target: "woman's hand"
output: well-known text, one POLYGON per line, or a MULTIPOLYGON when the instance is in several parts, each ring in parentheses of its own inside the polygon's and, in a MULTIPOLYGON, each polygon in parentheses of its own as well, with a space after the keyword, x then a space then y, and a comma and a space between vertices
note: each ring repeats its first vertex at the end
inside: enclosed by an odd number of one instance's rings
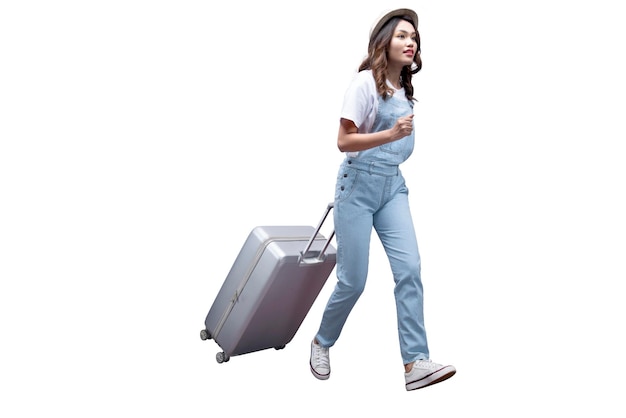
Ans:
POLYGON ((413 119, 414 115, 412 114, 405 116, 397 119, 396 123, 392 129, 391 127, 391 136, 393 141, 403 138, 411 134, 413 130, 413 119))

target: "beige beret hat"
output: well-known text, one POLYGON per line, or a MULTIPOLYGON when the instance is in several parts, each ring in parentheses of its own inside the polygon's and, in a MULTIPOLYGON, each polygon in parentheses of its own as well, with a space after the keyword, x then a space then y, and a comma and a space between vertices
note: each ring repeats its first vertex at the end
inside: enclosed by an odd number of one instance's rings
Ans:
POLYGON ((396 9, 383 13, 372 28, 370 32, 370 44, 378 34, 384 25, 391 19, 395 17, 408 16, 411 20, 417 31, 418 21, 418 17, 415 11, 405 8, 399 8, 401 9, 396 9))

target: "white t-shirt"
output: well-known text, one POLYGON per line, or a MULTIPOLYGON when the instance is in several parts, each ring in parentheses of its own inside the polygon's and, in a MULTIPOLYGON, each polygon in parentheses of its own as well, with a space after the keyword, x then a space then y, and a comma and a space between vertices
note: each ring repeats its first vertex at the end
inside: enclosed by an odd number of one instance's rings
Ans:
MULTIPOLYGON (((351 120, 357 127, 359 133, 370 133, 377 114, 379 96, 376 87, 375 81, 371 70, 363 70, 356 74, 348 88, 344 96, 343 106, 341 112, 341 118, 351 120)), ((394 95, 404 95, 404 88, 397 90, 387 80, 387 84, 394 90, 394 95)), ((347 155, 351 157, 357 156, 359 152, 348 152, 347 155)))

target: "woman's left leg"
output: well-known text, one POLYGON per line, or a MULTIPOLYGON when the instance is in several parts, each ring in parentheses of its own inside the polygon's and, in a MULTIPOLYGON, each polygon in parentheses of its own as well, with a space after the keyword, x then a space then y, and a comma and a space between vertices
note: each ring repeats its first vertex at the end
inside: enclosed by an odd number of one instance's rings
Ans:
POLYGON ((405 365, 417 360, 424 360, 429 358, 429 352, 424 322, 423 299, 423 289, 421 279, 421 262, 413 223, 408 200, 408 191, 400 174, 395 180, 396 186, 392 188, 392 192, 387 202, 374 214, 374 226, 389 259, 395 283, 394 292, 396 302, 398 331, 402 360, 405 365))

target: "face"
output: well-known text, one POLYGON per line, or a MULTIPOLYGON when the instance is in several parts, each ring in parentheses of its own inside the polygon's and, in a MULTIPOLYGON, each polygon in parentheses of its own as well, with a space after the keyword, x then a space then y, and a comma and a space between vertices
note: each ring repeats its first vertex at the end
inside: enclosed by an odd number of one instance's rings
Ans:
POLYGON ((389 65, 409 66, 413 63, 413 59, 416 53, 417 45, 416 40, 417 34, 412 24, 405 20, 401 20, 396 27, 387 52, 387 57, 389 65))

